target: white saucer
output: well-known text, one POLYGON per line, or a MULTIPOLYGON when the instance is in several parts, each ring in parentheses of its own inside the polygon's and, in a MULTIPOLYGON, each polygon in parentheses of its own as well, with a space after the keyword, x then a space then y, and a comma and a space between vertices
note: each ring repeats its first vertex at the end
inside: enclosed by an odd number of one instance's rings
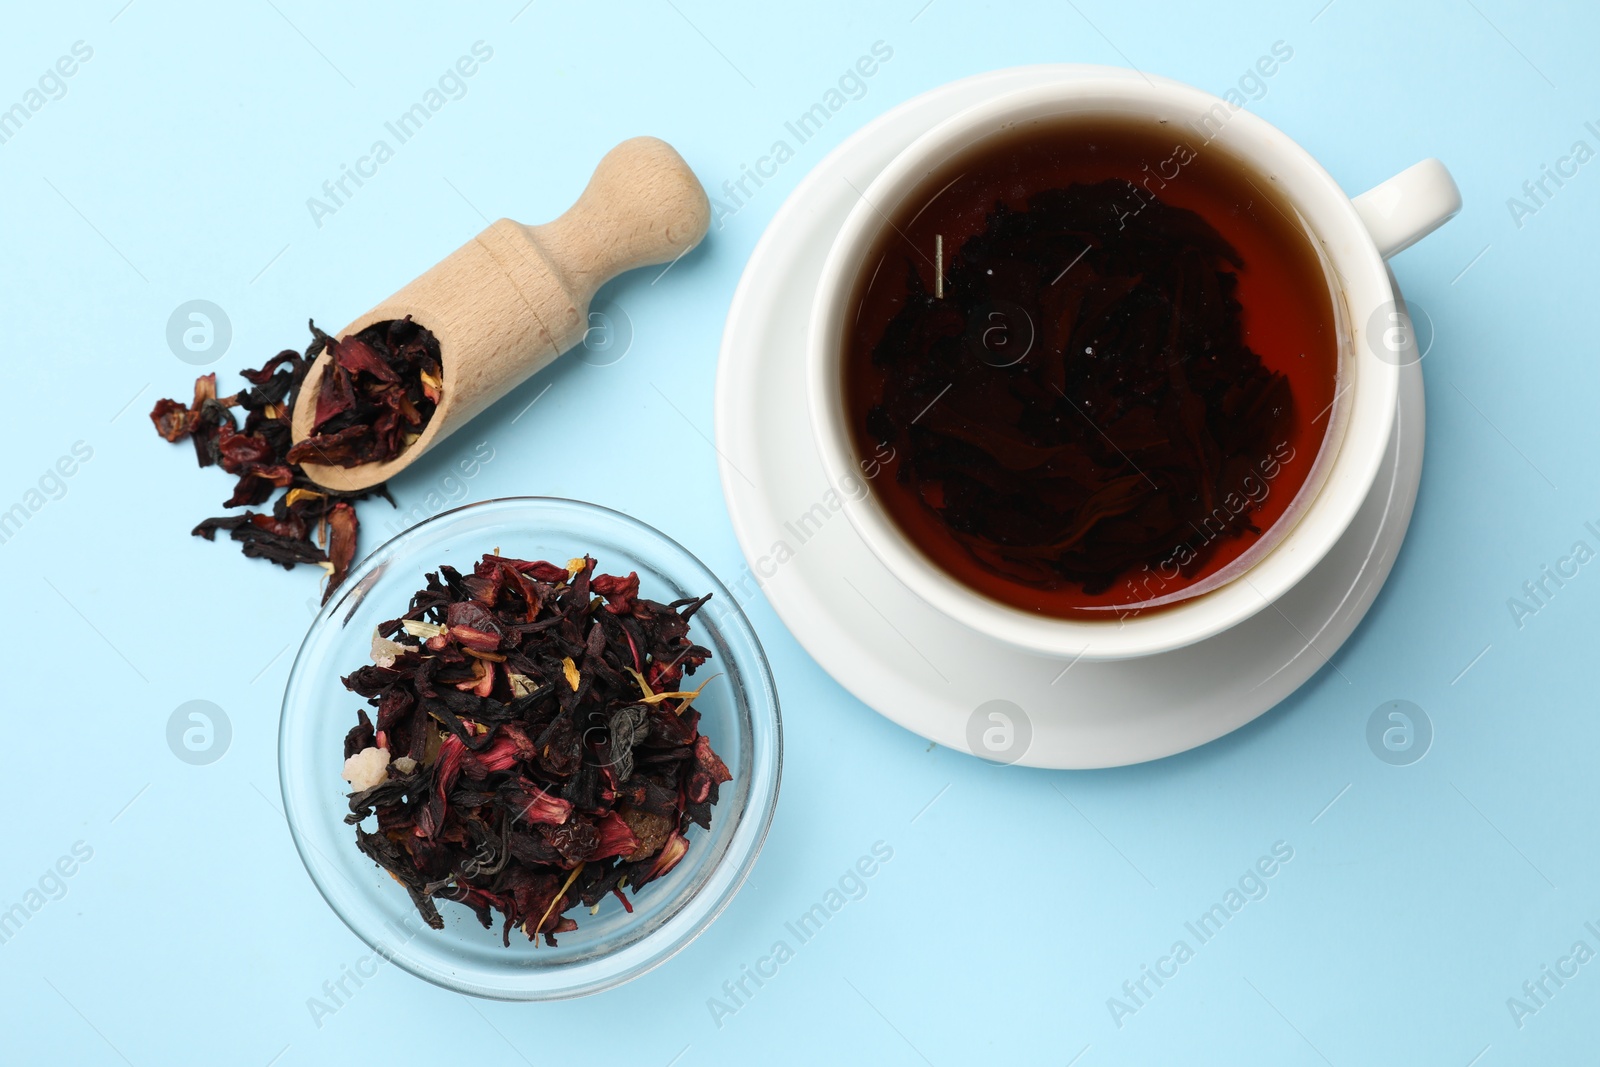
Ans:
POLYGON ((792 633, 825 670, 866 704, 908 729, 948 747, 1011 763, 1053 768, 1091 768, 1133 764, 1181 752, 1236 730, 1276 705, 1322 667, 1359 624, 1391 570, 1410 520, 1421 475, 1424 422, 1423 378, 1417 363, 1403 368, 1395 429, 1374 489, 1347 533, 1319 566, 1279 601, 1224 634, 1188 648, 1138 660, 1072 662, 1025 652, 981 636, 923 603, 889 574, 859 539, 830 488, 811 438, 803 366, 808 315, 824 255, 857 194, 897 152, 930 126, 997 91, 1027 86, 1055 68, 1033 67, 989 73, 943 86, 896 107, 856 133, 815 167, 779 210, 755 249, 733 299, 723 337, 717 383, 716 429, 723 489, 751 573, 727 582, 743 601, 759 586, 792 633))

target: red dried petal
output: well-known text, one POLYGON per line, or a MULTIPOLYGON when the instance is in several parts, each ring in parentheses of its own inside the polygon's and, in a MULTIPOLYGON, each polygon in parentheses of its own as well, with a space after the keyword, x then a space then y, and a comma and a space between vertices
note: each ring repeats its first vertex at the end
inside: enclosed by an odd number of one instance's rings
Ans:
POLYGON ((688 841, 682 834, 675 830, 666 841, 644 881, 649 882, 670 872, 682 859, 688 849, 688 841))
POLYGON ((536 580, 551 583, 565 582, 570 577, 566 569, 544 561, 534 561, 506 560, 510 564, 536 580))
POLYGON ((292 446, 286 456, 288 462, 299 465, 309 463, 336 466, 352 466, 366 461, 371 452, 371 427, 356 425, 332 434, 317 434, 306 438, 292 446))
POLYGON ((307 539, 308 531, 306 523, 298 516, 291 514, 281 520, 269 514, 251 514, 250 523, 261 529, 279 536, 301 540, 307 539))
POLYGON ((370 431, 373 442, 373 448, 376 454, 385 455, 395 455, 404 449, 406 428, 399 416, 391 411, 378 416, 371 424, 370 431))
POLYGON ((455 684, 455 688, 460 691, 472 691, 475 695, 486 696, 492 691, 493 676, 492 669, 493 665, 480 660, 472 660, 473 677, 455 684))
POLYGON ((695 758, 698 765, 712 780, 719 784, 730 781, 732 777, 724 762, 712 749, 709 738, 701 734, 695 741, 695 758))
POLYGON ((237 432, 227 425, 218 427, 217 444, 222 468, 229 473, 238 474, 255 465, 274 463, 278 458, 272 444, 265 438, 257 434, 237 432))
POLYGON ((639 579, 636 572, 630 572, 626 578, 612 575, 599 575, 591 580, 590 587, 592 591, 606 599, 606 610, 613 614, 627 614, 631 613, 639 591, 639 579))
POLYGON ((479 661, 478 667, 482 668, 482 674, 479 683, 472 691, 479 697, 487 698, 492 695, 495 682, 495 665, 490 662, 479 661))
POLYGON ((516 739, 508 735, 502 734, 482 750, 475 753, 469 753, 463 760, 463 771, 469 778, 484 779, 490 773, 507 770, 517 761, 519 755, 516 739))
POLYGON ((340 501, 328 512, 326 518, 329 529, 327 552, 332 568, 325 600, 344 581, 355 554, 359 526, 354 509, 349 503, 340 501))
POLYGON ((685 797, 691 803, 704 803, 709 797, 712 784, 711 777, 703 771, 697 770, 691 774, 685 789, 685 797))
POLYGON ((461 645, 481 651, 496 651, 501 645, 502 627, 493 614, 482 606, 472 601, 462 601, 451 604, 448 609, 446 621, 450 628, 450 633, 461 645))
POLYGON ((329 343, 328 350, 335 363, 352 374, 363 371, 384 382, 397 383, 401 380, 399 375, 384 361, 370 345, 355 336, 350 336, 329 343))
POLYGON ((500 565, 497 572, 514 584, 523 597, 527 605, 523 617, 524 622, 534 622, 542 606, 542 601, 534 587, 520 571, 509 565, 500 565))
MULTIPOLYGON (((506 723, 497 727, 493 741, 481 751, 467 754, 463 761, 463 772, 474 778, 485 778, 490 773, 507 770, 520 760, 531 760, 536 754, 534 745, 522 728, 513 723, 506 723)), ((380 707, 380 721, 383 714, 380 707)))
POLYGON ((646 674, 647 680, 653 692, 679 692, 682 675, 681 667, 677 663, 658 661, 652 662, 646 674))
POLYGON ((369 399, 390 409, 401 421, 412 427, 420 426, 423 421, 423 417, 406 393, 403 387, 396 385, 373 386, 367 390, 369 399))
POLYGON ((450 636, 454 638, 462 646, 480 651, 493 651, 497 650, 501 642, 500 634, 486 632, 463 626, 452 626, 449 631, 450 636))
POLYGON ((194 411, 198 412, 207 400, 217 398, 216 383, 216 376, 215 372, 196 377, 194 392, 194 398, 191 406, 194 411))
POLYGON ((597 825, 600 843, 596 851, 589 857, 590 861, 625 855, 634 851, 638 846, 638 840, 624 819, 614 811, 609 811, 597 825))
POLYGON ((573 812, 573 804, 569 801, 552 795, 523 779, 518 779, 506 793, 514 799, 512 809, 516 817, 533 824, 559 826, 565 823, 573 812))
POLYGON ((353 385, 348 372, 337 366, 330 366, 323 375, 315 406, 314 428, 320 428, 333 418, 355 406, 353 385))
POLYGON ((281 366, 288 365, 293 373, 297 373, 302 363, 301 353, 292 350, 284 350, 257 370, 246 369, 240 371, 240 375, 252 384, 258 386, 266 384, 281 366))
POLYGON ((151 413, 150 417, 158 432, 167 442, 175 443, 188 436, 192 431, 197 420, 197 413, 192 413, 188 407, 172 399, 160 399, 156 404, 151 413))
POLYGON ((435 788, 428 800, 417 812, 416 835, 432 839, 443 825, 448 805, 447 796, 459 775, 462 761, 467 750, 458 738, 451 734, 441 744, 435 771, 435 788))

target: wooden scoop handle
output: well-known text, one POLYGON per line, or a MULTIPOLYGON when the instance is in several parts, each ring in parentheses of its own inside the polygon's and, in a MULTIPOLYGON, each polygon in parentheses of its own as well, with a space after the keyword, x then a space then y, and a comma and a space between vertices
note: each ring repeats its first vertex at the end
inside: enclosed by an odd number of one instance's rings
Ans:
MULTIPOLYGON (((352 492, 367 489, 395 475, 437 443, 583 339, 589 328, 589 305, 597 290, 616 275, 636 267, 673 261, 697 245, 709 228, 710 210, 706 194, 690 168, 672 147, 655 138, 641 137, 622 142, 602 159, 578 201, 556 220, 534 228, 502 218, 409 285, 347 326, 338 336, 352 335, 375 323, 409 316, 434 333, 440 343, 443 380, 440 403, 418 438, 395 459, 348 468, 307 462, 302 466, 310 478, 330 490, 352 492)), ((329 358, 325 352, 309 370, 293 415, 292 436, 298 442, 311 435, 316 400, 329 358)))
MULTIPOLYGON (((640 137, 623 142, 603 157, 578 201, 558 219, 540 226, 523 227, 529 239, 541 249, 564 282, 573 303, 585 309, 599 287, 619 274, 638 267, 669 262, 691 250, 703 237, 709 225, 709 203, 700 182, 677 152, 658 138, 640 137)), ((587 327, 586 314, 576 337, 556 345, 563 350, 580 340, 587 327)))

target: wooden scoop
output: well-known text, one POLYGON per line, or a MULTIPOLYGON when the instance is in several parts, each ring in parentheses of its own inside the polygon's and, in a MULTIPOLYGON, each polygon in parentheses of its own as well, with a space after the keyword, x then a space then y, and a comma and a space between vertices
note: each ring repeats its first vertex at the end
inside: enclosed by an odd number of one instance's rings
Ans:
MULTIPOLYGON (((440 345, 443 381, 440 403, 417 439, 391 460, 350 467, 303 463, 306 474, 328 490, 357 492, 387 480, 582 339, 589 327, 589 304, 602 284, 629 269, 672 261, 694 247, 707 232, 710 214, 707 196, 691 169, 671 146, 655 138, 641 137, 622 142, 602 159, 577 203, 555 221, 534 228, 501 218, 427 272, 334 335, 343 338, 381 321, 410 317, 435 335, 440 345)), ((325 351, 308 372, 293 414, 292 435, 296 443, 311 435, 317 399, 330 356, 325 351)))

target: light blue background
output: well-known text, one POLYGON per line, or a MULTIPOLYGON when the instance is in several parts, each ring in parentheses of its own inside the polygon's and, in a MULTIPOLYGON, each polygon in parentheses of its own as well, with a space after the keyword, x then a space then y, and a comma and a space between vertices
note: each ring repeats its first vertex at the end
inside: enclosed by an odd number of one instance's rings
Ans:
MULTIPOLYGON (((80 839, 94 854, 0 951, 0 1058, 9 1063, 630 1063, 1054 1063, 1595 1063, 1600 961, 1590 963, 1519 1029, 1505 1003, 1600 921, 1595 831, 1600 563, 1590 563, 1519 629, 1506 603, 1600 521, 1595 314, 1600 162, 1590 163, 1519 228, 1505 202, 1600 121, 1592 6, 1473 0, 1186 4, 932 1, 764 3, 499 1, 460 10, 259 0, 230 4, 110 1, 9 7, 0 39, 0 107, 8 106, 79 39, 94 55, 0 152, 0 279, 6 394, 0 510, 19 500, 79 440, 94 456, 0 551, 7 605, 0 909, 17 901, 80 839), (790 188, 847 133, 898 102, 947 80, 1006 65, 1059 61, 1132 64, 1223 93, 1279 40, 1295 51, 1251 107, 1304 143, 1351 192, 1430 154, 1447 160, 1467 198, 1463 215, 1393 265, 1437 328, 1428 377, 1428 459, 1411 536, 1386 589, 1356 636, 1294 698, 1235 736, 1154 765, 1094 774, 1001 769, 928 744, 866 710, 809 660, 759 597, 751 609, 781 687, 789 742, 781 807, 753 881, 707 934, 665 967, 621 989, 577 1003, 526 1006, 469 1001, 386 967, 318 1027, 306 1003, 366 951, 325 906, 298 862, 278 807, 275 742, 279 698, 319 575, 285 572, 186 535, 226 497, 230 481, 156 438, 145 416, 158 396, 186 396, 195 371, 167 350, 166 319, 183 300, 215 300, 232 318, 233 349, 215 365, 225 388, 282 346, 303 347, 308 313, 332 329, 388 294, 501 214, 537 223, 564 209, 607 147, 638 132, 671 140, 711 187, 737 175, 880 39, 894 58, 764 189, 656 285, 645 271, 607 290, 633 324, 632 350, 612 367, 568 357, 392 484, 402 507, 422 506, 457 459, 485 440, 497 451, 461 499, 535 493, 594 499, 662 527, 727 577, 741 569, 708 442, 721 323, 747 254, 790 188), (315 226, 305 203, 479 39, 494 58, 338 212, 315 226), (1295 858, 1120 1029, 1106 1003, 1280 840, 1295 858), (878 840, 895 854, 854 901, 719 1028, 707 1005, 878 840), (1368 715, 1392 698, 1416 702, 1434 723, 1432 751, 1411 767, 1381 763, 1365 741, 1368 715), (190 699, 214 700, 232 721, 231 748, 208 767, 180 763, 165 741, 168 715, 190 699)), ((369 550, 391 517, 381 501, 362 510, 369 550)))

